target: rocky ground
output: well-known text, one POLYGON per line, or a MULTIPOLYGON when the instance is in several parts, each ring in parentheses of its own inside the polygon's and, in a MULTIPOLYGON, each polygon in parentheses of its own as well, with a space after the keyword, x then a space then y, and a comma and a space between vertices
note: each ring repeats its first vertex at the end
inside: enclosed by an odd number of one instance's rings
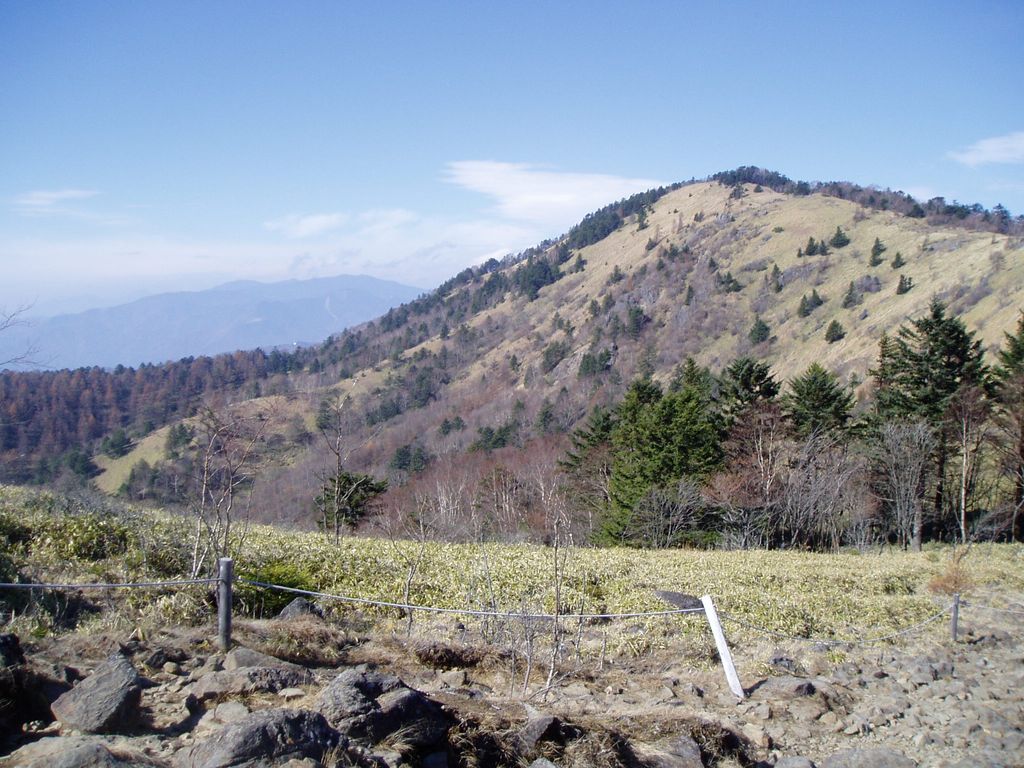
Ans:
POLYGON ((809 644, 745 641, 736 657, 747 696, 740 702, 730 692, 719 667, 659 652, 587 666, 565 663, 554 670, 538 669, 525 695, 507 653, 498 648, 374 637, 358 639, 298 606, 288 618, 239 625, 236 647, 225 655, 216 651, 203 631, 166 630, 149 636, 68 635, 55 640, 24 642, 12 635, 0 636, 0 766, 63 768, 87 766, 304 766, 448 767, 475 766, 695 768, 705 766, 900 768, 907 766, 1024 766, 1024 614, 965 609, 960 641, 955 645, 935 630, 896 645, 823 648, 809 644))

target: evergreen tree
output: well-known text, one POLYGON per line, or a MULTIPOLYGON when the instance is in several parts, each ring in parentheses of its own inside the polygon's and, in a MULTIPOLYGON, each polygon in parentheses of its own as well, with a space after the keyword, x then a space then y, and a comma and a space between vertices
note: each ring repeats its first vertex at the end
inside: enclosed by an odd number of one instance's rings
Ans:
POLYGON ((687 356, 683 364, 676 367, 669 385, 669 392, 678 392, 685 388, 690 388, 700 393, 706 401, 711 402, 715 384, 715 380, 709 369, 697 364, 692 356, 687 356))
POLYGON ((617 423, 612 434, 613 458, 609 487, 612 507, 602 523, 600 541, 611 544, 622 542, 630 516, 638 502, 654 488, 671 486, 684 478, 702 479, 720 463, 721 453, 718 425, 708 403, 701 393, 688 387, 673 393, 663 394, 659 386, 649 381, 639 380, 631 385, 617 411, 617 423))
POLYGON ((314 502, 320 517, 319 522, 325 532, 333 529, 337 541, 341 529, 353 526, 369 512, 375 500, 387 490, 387 480, 379 480, 369 475, 343 470, 327 478, 314 502))
POLYGON ((748 333, 751 343, 755 344, 759 344, 769 340, 770 336, 770 328, 764 320, 757 316, 748 333))
POLYGON ((994 372, 997 384, 999 407, 997 423, 1005 437, 1006 448, 1004 453, 1006 472, 1014 486, 1011 519, 1009 523, 1009 536, 1012 541, 1018 541, 1024 538, 1024 532, 1021 517, 1024 512, 1024 312, 1021 313, 1015 334, 1006 333, 1004 346, 998 353, 998 365, 994 372))
POLYGON ((913 280, 907 276, 902 274, 901 273, 896 291, 896 295, 901 295, 910 291, 913 287, 913 280))
POLYGON ((869 262, 869 266, 874 267, 882 263, 881 253, 882 255, 887 249, 877 236, 872 247, 869 262))
POLYGON ((798 316, 802 318, 806 317, 810 314, 811 310, 806 294, 802 295, 797 311, 798 316))
POLYGON ((806 294, 802 296, 797 312, 799 317, 807 317, 813 310, 822 305, 824 301, 814 288, 809 298, 806 294))
POLYGON ((830 344, 837 342, 844 338, 846 334, 845 330, 838 320, 833 319, 828 326, 826 330, 825 337, 826 341, 830 344))
POLYGON ((842 303, 842 308, 851 308, 860 304, 863 300, 863 296, 857 290, 853 281, 850 281, 848 290, 844 296, 842 303))
POLYGON ((781 292, 783 287, 782 280, 782 273, 777 264, 774 264, 772 269, 769 283, 772 289, 776 293, 781 292))
POLYGON ((894 339, 884 335, 880 344, 878 368, 871 371, 877 387, 875 402, 877 416, 884 420, 922 421, 934 427, 937 437, 937 446, 935 454, 936 481, 933 508, 936 519, 943 512, 945 469, 952 439, 951 411, 955 400, 970 389, 985 391, 991 388, 981 343, 957 316, 946 316, 945 304, 933 298, 927 315, 902 326, 894 339))
POLYGON ((694 297, 694 293, 692 285, 688 285, 683 303, 686 306, 690 306, 694 297))
POLYGON ((837 226, 836 231, 829 242, 831 246, 837 249, 841 249, 850 243, 851 241, 847 234, 843 231, 841 227, 837 226))
POLYGON ((905 261, 898 250, 890 263, 893 269, 898 269, 905 265, 905 261))
POLYGON ((732 362, 721 374, 720 410, 729 426, 745 410, 754 403, 774 400, 779 391, 779 385, 772 375, 769 365, 746 357, 741 357, 732 362))
POLYGON ((793 424, 798 435, 805 438, 812 433, 842 429, 849 421, 854 401, 853 394, 839 383, 837 376, 817 363, 813 363, 804 373, 790 381, 789 390, 781 399, 783 410, 793 424))
POLYGON ((927 315, 901 327, 894 339, 884 334, 880 342, 878 369, 870 371, 877 385, 876 408, 883 416, 910 419, 922 419, 932 424, 939 423, 953 397, 962 386, 987 386, 988 373, 981 344, 957 316, 947 316, 945 304, 933 298, 927 315))

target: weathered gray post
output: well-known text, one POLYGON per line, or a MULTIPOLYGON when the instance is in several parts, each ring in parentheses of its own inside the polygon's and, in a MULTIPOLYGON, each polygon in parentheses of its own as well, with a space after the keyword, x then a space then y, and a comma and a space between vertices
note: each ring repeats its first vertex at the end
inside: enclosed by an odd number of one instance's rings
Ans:
POLYGON ((955 593, 953 597, 953 601, 951 613, 951 632, 952 640, 955 644, 958 639, 958 619, 960 603, 960 593, 955 593))
POLYGON ((231 648, 232 618, 233 561, 229 558, 219 558, 218 563, 218 634, 220 649, 225 652, 231 648))
POLYGON ((745 693, 737 675, 721 624, 711 596, 706 594, 701 599, 710 626, 715 640, 719 656, 722 663, 729 686, 734 695, 741 700, 745 698, 745 693))

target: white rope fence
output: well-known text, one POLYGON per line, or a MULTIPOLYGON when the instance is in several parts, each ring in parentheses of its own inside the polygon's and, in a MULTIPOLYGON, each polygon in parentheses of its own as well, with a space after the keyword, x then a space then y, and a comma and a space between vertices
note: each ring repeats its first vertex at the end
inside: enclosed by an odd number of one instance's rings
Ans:
POLYGON ((924 627, 936 621, 952 611, 955 604, 950 605, 921 621, 890 634, 864 639, 852 639, 818 638, 790 635, 778 632, 750 623, 730 614, 725 613, 721 614, 726 620, 762 635, 781 640, 796 641, 828 646, 847 646, 870 645, 888 641, 915 633, 924 627))
MULTIPOLYGON (((713 633, 730 688, 738 698, 743 699, 746 693, 739 682, 717 612, 711 597, 707 595, 701 598, 702 607, 681 607, 656 611, 585 613, 538 613, 462 608, 451 608, 341 595, 321 591, 309 590, 234 576, 233 561, 229 558, 221 558, 218 562, 219 576, 210 578, 152 581, 96 583, 14 583, 0 582, 0 589, 33 590, 102 590, 136 588, 166 588, 196 585, 218 585, 218 631, 221 648, 226 651, 231 645, 231 625, 234 582, 243 583, 255 587, 308 597, 374 607, 440 614, 526 621, 598 620, 644 619, 704 613, 713 633)), ((957 593, 952 603, 919 622, 887 634, 866 638, 819 638, 790 635, 751 623, 737 616, 722 612, 721 617, 727 621, 764 636, 780 640, 795 641, 830 647, 871 645, 891 641, 916 633, 947 615, 951 615, 951 633, 953 641, 957 640, 960 607, 979 608, 1009 615, 1024 616, 1024 611, 965 601, 957 593)))
POLYGON ((556 614, 516 612, 462 608, 449 608, 396 602, 347 596, 301 589, 241 578, 236 581, 254 586, 300 595, 370 606, 440 614, 464 615, 488 618, 500 618, 522 620, 544 620, 553 621, 557 619, 602 620, 660 617, 683 614, 704 613, 704 608, 684 608, 643 612, 619 613, 587 613, 567 612, 556 614))
POLYGON ((219 578, 134 582, 94 583, 81 584, 77 583, 8 583, 0 582, 0 589, 23 589, 27 590, 42 589, 77 590, 133 588, 156 588, 203 584, 211 584, 219 582, 219 578))

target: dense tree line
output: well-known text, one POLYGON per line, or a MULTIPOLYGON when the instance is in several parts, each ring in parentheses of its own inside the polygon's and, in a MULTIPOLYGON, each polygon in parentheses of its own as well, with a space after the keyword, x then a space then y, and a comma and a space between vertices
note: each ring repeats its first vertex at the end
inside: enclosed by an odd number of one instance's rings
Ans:
POLYGON ((957 226, 975 230, 1017 235, 1024 234, 1024 214, 1013 217, 1005 207, 997 205, 989 211, 979 204, 968 205, 956 202, 947 202, 943 197, 936 197, 922 203, 904 192, 865 187, 848 182, 818 182, 794 181, 782 174, 753 166, 743 166, 736 169, 713 174, 709 179, 732 188, 740 184, 755 184, 782 193, 798 195, 817 193, 850 201, 871 209, 892 211, 915 218, 926 218, 931 224, 957 226))
POLYGON ((853 393, 817 362, 783 386, 775 380, 767 364, 748 358, 737 359, 717 376, 688 360, 666 392, 650 379, 636 380, 614 410, 599 409, 571 437, 572 448, 562 462, 572 498, 580 500, 580 509, 595 517, 594 542, 667 546, 710 542, 734 546, 794 546, 826 549, 890 541, 918 549, 928 538, 966 542, 980 538, 1020 540, 1024 493, 1024 313, 1015 334, 1008 334, 995 366, 987 363, 979 340, 936 299, 927 313, 880 340, 872 400, 855 416, 853 393))
MULTIPOLYGON (((193 415, 204 397, 214 393, 242 392, 247 395, 258 394, 259 383, 276 373, 286 373, 295 363, 294 358, 276 351, 268 355, 259 350, 211 357, 187 358, 171 363, 130 368, 119 366, 112 371, 96 368, 42 372, 0 372, 0 480, 19 482, 50 479, 68 461, 105 439, 104 451, 123 451, 126 435, 141 436, 173 420, 193 415)), ((88 472, 78 461, 71 468, 88 472)))

